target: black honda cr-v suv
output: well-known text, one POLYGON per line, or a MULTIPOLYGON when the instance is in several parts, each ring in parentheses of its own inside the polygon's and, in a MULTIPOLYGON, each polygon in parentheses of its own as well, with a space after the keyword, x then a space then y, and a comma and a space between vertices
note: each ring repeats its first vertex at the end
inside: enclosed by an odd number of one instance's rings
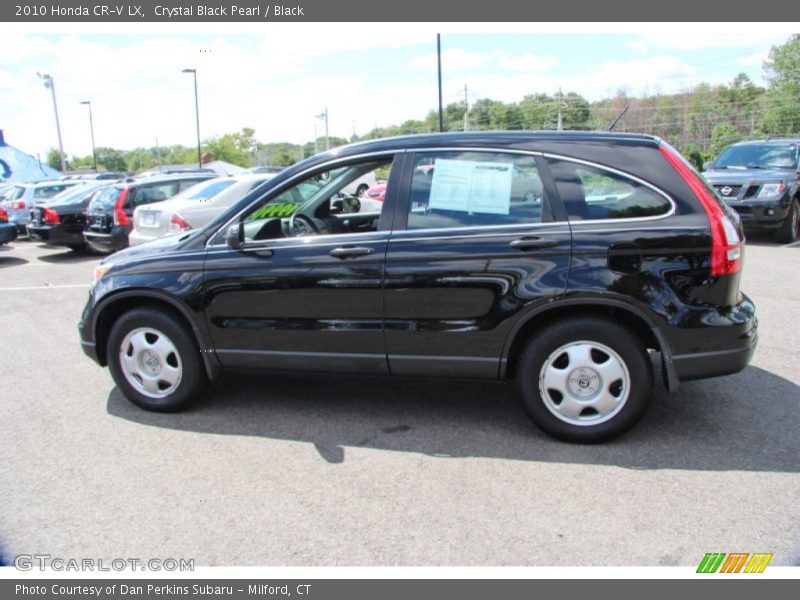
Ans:
POLYGON ((500 132, 426 135, 379 140, 340 148, 308 159, 284 171, 237 202, 204 229, 117 253, 99 266, 79 325, 84 352, 109 370, 124 395, 144 409, 166 411, 187 407, 223 369, 239 369, 514 380, 528 414, 545 432, 565 440, 594 443, 617 436, 635 424, 647 406, 656 376, 674 391, 681 381, 734 373, 747 366, 757 343, 757 323, 753 303, 738 290, 744 242, 738 218, 677 152, 658 138, 628 133, 500 132), (384 202, 342 194, 349 183, 369 173, 388 182, 384 202))

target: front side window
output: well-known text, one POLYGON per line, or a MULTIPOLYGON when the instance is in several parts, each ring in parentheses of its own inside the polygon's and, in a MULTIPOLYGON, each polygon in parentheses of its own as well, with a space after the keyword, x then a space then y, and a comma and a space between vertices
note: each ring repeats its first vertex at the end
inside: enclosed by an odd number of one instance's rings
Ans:
POLYGON ((246 243, 263 240, 307 236, 377 231, 384 203, 364 196, 358 197, 351 192, 352 184, 365 178, 388 182, 392 163, 392 156, 368 161, 362 161, 314 173, 280 192, 277 196, 269 197, 258 203, 241 217, 242 231, 242 241, 246 243))
POLYGON ((542 181, 534 158, 526 155, 466 151, 421 153, 416 155, 410 193, 407 229, 411 230, 536 223, 541 222, 545 204, 542 181))
POLYGON ((570 220, 589 220, 649 217, 665 215, 670 211, 672 204, 667 198, 645 185, 616 173, 607 170, 565 160, 549 160, 548 164, 559 194, 566 209, 570 220))

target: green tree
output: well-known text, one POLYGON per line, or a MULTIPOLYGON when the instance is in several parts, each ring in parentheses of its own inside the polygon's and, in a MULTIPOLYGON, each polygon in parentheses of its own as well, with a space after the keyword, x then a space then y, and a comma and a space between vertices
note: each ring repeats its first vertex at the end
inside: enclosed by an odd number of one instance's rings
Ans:
POLYGON ((765 99, 765 110, 760 124, 763 131, 770 134, 790 134, 800 131, 800 35, 796 34, 784 44, 771 47, 768 60, 764 64, 765 77, 770 84, 765 99))
POLYGON ((102 165, 107 171, 123 171, 127 170, 126 157, 122 151, 107 147, 97 147, 96 151, 98 167, 102 165))
POLYGON ((716 125, 712 133, 710 145, 709 149, 711 156, 717 156, 724 148, 733 143, 740 141, 743 138, 736 128, 729 122, 723 122, 716 125))
POLYGON ((60 155, 58 149, 52 148, 48 151, 46 161, 47 165, 54 169, 59 170, 61 169, 60 155))

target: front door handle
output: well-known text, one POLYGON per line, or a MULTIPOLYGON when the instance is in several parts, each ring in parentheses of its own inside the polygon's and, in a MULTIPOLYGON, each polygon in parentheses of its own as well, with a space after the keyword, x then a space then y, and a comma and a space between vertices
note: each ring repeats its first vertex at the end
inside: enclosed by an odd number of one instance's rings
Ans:
POLYGON ((535 250, 558 246, 558 241, 550 239, 545 239, 538 237, 527 237, 511 241, 509 245, 513 248, 524 251, 529 250, 535 250))
POLYGON ((375 249, 368 247, 339 247, 330 251, 329 255, 333 257, 343 259, 369 255, 373 253, 375 249))

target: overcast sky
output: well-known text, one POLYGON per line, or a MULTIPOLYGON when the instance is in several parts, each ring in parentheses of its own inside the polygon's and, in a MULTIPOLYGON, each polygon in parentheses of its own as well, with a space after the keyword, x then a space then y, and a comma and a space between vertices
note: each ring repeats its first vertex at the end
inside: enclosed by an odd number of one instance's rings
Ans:
MULTIPOLYGON (((20 30, 20 26, 0 25, 0 125, 8 142, 27 152, 44 154, 57 143, 51 96, 36 77, 37 71, 51 74, 55 81, 65 151, 71 156, 91 153, 87 110, 79 101, 92 101, 97 145, 129 149, 140 146, 180 144, 195 144, 194 101, 191 76, 180 72, 189 66, 198 70, 201 133, 204 138, 253 126, 260 141, 312 141, 316 115, 328 107, 331 135, 343 136, 420 117, 436 105, 435 31, 443 29, 444 103, 462 99, 466 83, 471 101, 483 96, 511 102, 529 94, 575 91, 594 101, 625 87, 631 94, 680 91, 702 81, 723 84, 742 71, 762 83, 762 65, 771 45, 784 42, 797 25, 750 24, 621 26, 618 33, 597 33, 604 25, 549 27, 562 33, 522 33, 520 27, 492 27, 516 33, 457 33, 435 25, 327 24, 238 28, 226 24, 200 30, 181 25, 108 29, 20 30)), ((319 136, 323 131, 322 122, 317 120, 319 136)))

